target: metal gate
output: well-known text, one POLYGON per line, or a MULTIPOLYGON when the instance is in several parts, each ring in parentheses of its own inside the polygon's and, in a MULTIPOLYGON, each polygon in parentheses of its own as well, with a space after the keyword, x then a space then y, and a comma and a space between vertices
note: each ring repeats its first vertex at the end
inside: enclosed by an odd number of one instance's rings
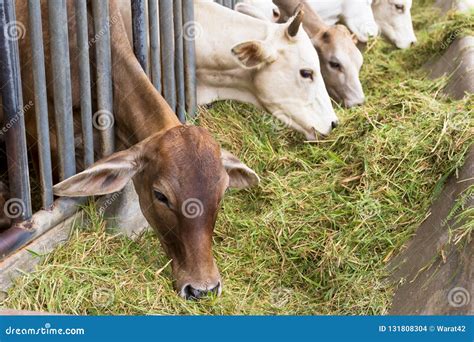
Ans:
MULTIPOLYGON (((54 201, 52 189, 52 173, 44 50, 43 43, 42 20, 48 20, 51 45, 51 59, 55 65, 53 69, 54 121, 57 128, 59 174, 61 181, 76 173, 68 33, 68 17, 66 0, 49 0, 47 18, 42 18, 40 0, 28 0, 28 22, 31 45, 35 101, 34 105, 38 139, 38 157, 41 200, 41 209, 33 214, 24 114, 27 104, 23 104, 18 45, 18 39, 24 39, 24 27, 16 20, 14 0, 0 0, 0 79, 3 115, 0 130, 0 142, 5 141, 10 195, 2 210, 13 220, 13 226, 0 234, 0 261, 75 213, 77 205, 86 199, 61 198, 54 201)), ((134 52, 142 67, 147 73, 157 90, 161 92, 181 121, 185 122, 185 114, 193 115, 196 109, 196 91, 193 0, 132 0, 131 4, 134 52)), ((96 0, 89 2, 82 0, 74 0, 79 60, 81 125, 84 148, 83 162, 86 167, 94 162, 93 133, 93 116, 101 111, 113 112, 113 96, 111 62, 109 0, 96 0), (95 37, 92 52, 88 31, 89 15, 91 11, 95 37), (92 113, 91 80, 95 78, 96 87, 96 113, 92 113), (96 59, 95 76, 91 72, 89 56, 94 51, 96 59)), ((114 153, 114 126, 100 129, 101 157, 114 153)))

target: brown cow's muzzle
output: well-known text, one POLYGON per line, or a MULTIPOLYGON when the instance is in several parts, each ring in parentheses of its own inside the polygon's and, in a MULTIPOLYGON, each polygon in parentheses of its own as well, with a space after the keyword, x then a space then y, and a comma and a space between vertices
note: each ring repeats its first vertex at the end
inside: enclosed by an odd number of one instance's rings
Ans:
POLYGON ((195 258, 190 263, 190 261, 183 263, 173 262, 172 267, 174 275, 176 288, 182 298, 194 300, 202 298, 209 294, 220 295, 222 290, 222 281, 216 264, 211 254, 209 258, 204 259, 195 258))
POLYGON ((210 276, 206 277, 206 280, 191 280, 192 276, 185 281, 177 279, 177 288, 180 296, 186 299, 194 300, 199 299, 208 295, 209 294, 214 294, 218 296, 221 294, 222 288, 222 284, 219 273, 217 271, 217 276, 210 276))
POLYGON ((184 287, 182 287, 180 291, 180 295, 184 298, 190 300, 199 299, 209 294, 213 294, 220 295, 222 287, 221 288, 221 283, 219 280, 217 283, 214 287, 210 286, 206 286, 205 288, 201 287, 196 288, 191 284, 184 285, 184 287))

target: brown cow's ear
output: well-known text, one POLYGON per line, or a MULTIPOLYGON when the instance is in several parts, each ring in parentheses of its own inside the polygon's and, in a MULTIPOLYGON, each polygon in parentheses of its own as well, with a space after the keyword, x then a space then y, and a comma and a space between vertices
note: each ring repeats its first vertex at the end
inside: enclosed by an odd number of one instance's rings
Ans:
POLYGON ((60 196, 77 197, 108 194, 122 190, 140 168, 139 155, 139 147, 133 147, 129 149, 115 153, 104 159, 99 161, 85 170, 57 184, 53 188, 54 194, 60 196))
POLYGON ((240 43, 234 46, 231 50, 233 54, 244 67, 250 69, 255 68, 259 68, 265 64, 274 62, 276 59, 276 53, 274 49, 263 41, 254 40, 240 43))
POLYGON ((234 188, 241 189, 253 186, 258 184, 260 180, 258 176, 255 172, 242 162, 236 157, 228 151, 221 149, 221 159, 225 168, 225 169, 229 176, 229 183, 228 188, 234 188))

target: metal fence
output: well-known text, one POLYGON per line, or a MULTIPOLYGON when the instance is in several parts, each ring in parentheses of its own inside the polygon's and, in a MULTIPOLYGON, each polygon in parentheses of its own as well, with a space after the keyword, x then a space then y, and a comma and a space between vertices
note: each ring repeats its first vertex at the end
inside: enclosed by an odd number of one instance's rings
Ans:
MULTIPOLYGON (((7 35, 10 28, 17 24, 14 0, 0 0, 0 78, 3 113, 3 120, 0 134, 4 135, 6 149, 10 198, 6 203, 12 207, 0 209, 13 211, 13 226, 0 234, 0 260, 4 258, 64 220, 75 212, 76 205, 85 200, 65 198, 54 200, 52 189, 53 180, 45 65, 42 25, 42 20, 47 20, 49 25, 51 60, 54 65, 53 71, 54 123, 56 127, 58 147, 59 179, 63 180, 75 174, 76 168, 71 88, 71 73, 69 53, 67 0, 48 0, 47 18, 42 18, 41 2, 37 0, 28 0, 28 31, 32 56, 35 118, 37 127, 38 162, 42 209, 34 214, 32 207, 24 112, 18 42, 7 35)), ((193 0, 131 0, 134 52, 143 68, 147 73, 157 90, 161 92, 181 121, 185 122, 185 114, 193 115, 196 109, 196 90, 193 0)), ((108 0, 95 0, 90 2, 91 8, 87 9, 88 1, 74 0, 77 41, 79 53, 79 70, 81 101, 80 105, 82 136, 84 146, 83 165, 88 166, 94 162, 92 97, 91 90, 92 79, 95 83, 97 112, 104 111, 113 114, 113 95, 111 61, 109 9, 108 0), (88 31, 91 12, 95 36, 94 45, 90 44, 88 31), (95 53, 95 75, 91 73, 89 58, 91 53, 95 53)), ((114 128, 100 129, 100 157, 114 152, 114 128)))
POLYGON ((235 6, 239 1, 240 0, 214 0, 214 2, 215 2, 222 5, 226 7, 232 8, 232 10, 235 6))

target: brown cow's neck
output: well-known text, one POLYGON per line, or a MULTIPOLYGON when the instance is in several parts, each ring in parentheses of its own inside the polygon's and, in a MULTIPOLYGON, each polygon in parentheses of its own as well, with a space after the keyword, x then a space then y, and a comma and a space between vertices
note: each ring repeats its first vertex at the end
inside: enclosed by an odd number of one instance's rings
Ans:
MULTIPOLYGON (((154 134, 171 128, 181 124, 165 100, 154 87, 141 67, 132 50, 122 20, 117 20, 115 24, 111 25, 111 36, 112 68, 114 87, 114 105, 119 137, 126 146, 139 142, 154 134)), ((120 12, 114 1, 110 1, 110 17, 120 16, 120 12)))
MULTIPOLYGON (((303 24, 304 28, 308 35, 312 38, 317 35, 322 31, 325 31, 329 26, 325 24, 321 18, 310 6, 306 1, 300 1, 303 5, 304 16, 303 17, 303 24)), ((278 6, 280 10, 289 15, 291 15, 296 8, 300 2, 299 0, 273 0, 274 4, 278 6)))

